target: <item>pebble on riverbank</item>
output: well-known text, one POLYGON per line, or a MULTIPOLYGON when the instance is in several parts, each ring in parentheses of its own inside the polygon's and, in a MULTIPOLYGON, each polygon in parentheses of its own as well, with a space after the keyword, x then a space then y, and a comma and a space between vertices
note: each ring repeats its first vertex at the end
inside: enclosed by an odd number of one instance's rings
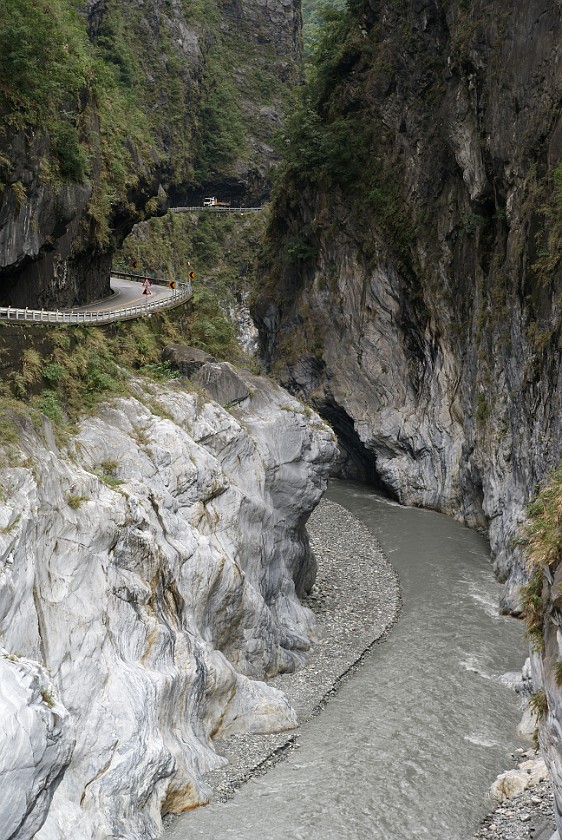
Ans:
POLYGON ((491 789, 491 796, 499 799, 493 811, 484 818, 478 831, 474 836, 474 840, 551 840, 553 834, 556 830, 552 790, 544 762, 532 749, 518 757, 518 767, 500 775, 491 789), (526 781, 519 778, 528 774, 528 788, 521 790, 526 781))

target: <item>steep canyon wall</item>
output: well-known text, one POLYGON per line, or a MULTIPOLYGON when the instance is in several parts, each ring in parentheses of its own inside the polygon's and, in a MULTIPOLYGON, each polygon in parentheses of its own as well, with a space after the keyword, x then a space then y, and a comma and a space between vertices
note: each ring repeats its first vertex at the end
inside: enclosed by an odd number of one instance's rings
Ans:
MULTIPOLYGON (((497 575, 505 583, 503 608, 520 611, 520 586, 527 578, 520 532, 527 504, 561 459, 562 145, 562 4, 545 0, 466 2, 353 0, 337 22, 330 23, 293 133, 269 231, 269 253, 263 264, 264 286, 254 304, 263 353, 277 377, 289 390, 310 400, 338 431, 342 451, 339 473, 372 481, 402 502, 436 509, 488 531, 497 575)), ((562 831, 561 701, 560 571, 558 490, 549 490, 551 531, 537 525, 549 547, 525 593, 533 637, 535 686, 544 700, 541 740, 554 781, 558 824, 562 831)))
POLYGON ((500 579, 509 581, 505 604, 516 608, 513 586, 521 579, 514 540, 521 515, 536 486, 559 461, 561 449, 560 291, 561 287, 559 226, 562 80, 559 3, 537 2, 507 3, 356 3, 334 36, 334 54, 316 73, 298 140, 309 145, 301 160, 289 157, 270 230, 271 262, 264 267, 267 286, 253 308, 261 327, 263 352, 284 385, 311 400, 339 431, 347 455, 341 471, 377 481, 401 502, 438 509, 488 531, 500 579))

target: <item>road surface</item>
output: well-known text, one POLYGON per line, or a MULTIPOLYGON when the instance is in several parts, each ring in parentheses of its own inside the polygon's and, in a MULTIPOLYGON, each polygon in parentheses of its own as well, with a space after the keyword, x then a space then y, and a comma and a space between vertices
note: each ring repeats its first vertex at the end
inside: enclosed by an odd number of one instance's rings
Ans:
POLYGON ((146 303, 173 297, 174 293, 170 288, 153 284, 149 290, 153 293, 149 296, 143 294, 142 282, 112 277, 110 282, 113 294, 109 297, 82 307, 73 308, 73 312, 108 312, 146 303))

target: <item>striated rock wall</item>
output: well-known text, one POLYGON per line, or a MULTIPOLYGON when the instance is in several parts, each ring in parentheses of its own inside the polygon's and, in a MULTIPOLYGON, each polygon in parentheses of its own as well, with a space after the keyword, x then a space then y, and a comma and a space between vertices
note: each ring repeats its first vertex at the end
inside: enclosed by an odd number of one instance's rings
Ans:
POLYGON ((56 690, 45 670, 35 662, 0 649, 0 708, 2 712, 0 727, 0 766, 3 794, 0 804, 0 828, 2 837, 31 840, 43 823, 54 793, 70 761, 74 745, 74 733, 69 713, 56 698, 56 690))
POLYGON ((201 775, 223 761, 213 750, 213 738, 243 731, 272 732, 295 726, 295 716, 282 695, 261 680, 301 664, 314 636, 314 617, 297 599, 296 590, 311 585, 315 571, 304 524, 324 489, 335 448, 332 432, 314 415, 307 417, 301 405, 272 383, 252 376, 238 377, 228 366, 212 365, 206 377, 220 399, 236 384, 237 404, 229 409, 181 386, 138 386, 137 396, 116 400, 80 425, 77 434, 60 450, 47 426, 41 436, 32 428, 22 429, 22 454, 11 453, 12 466, 3 468, 0 510, 0 639, 9 656, 0 661, 25 687, 26 671, 41 674, 39 663, 49 671, 52 695, 25 697, 24 688, 0 693, 1 721, 17 700, 29 739, 40 745, 44 729, 50 736, 49 752, 35 748, 31 763, 26 740, 15 741, 10 755, 0 754, 16 771, 4 778, 3 803, 12 802, 12 824, 33 825, 33 832, 12 835, 49 840, 119 836, 141 840, 159 836, 162 812, 182 810, 206 803, 209 794, 201 775))

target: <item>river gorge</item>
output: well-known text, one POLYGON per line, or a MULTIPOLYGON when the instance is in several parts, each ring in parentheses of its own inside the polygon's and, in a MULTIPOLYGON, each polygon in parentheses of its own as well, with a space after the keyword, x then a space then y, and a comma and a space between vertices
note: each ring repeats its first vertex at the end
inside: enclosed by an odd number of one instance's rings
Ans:
MULTIPOLYGON (((545 775, 545 811, 562 825, 562 0, 44 0, 1 0, 0 25, 0 840, 152 840, 206 836, 469 840, 498 833, 484 814, 489 783, 512 763, 522 694, 527 698, 545 775), (117 273, 176 286, 189 277, 194 295, 163 311, 132 312, 108 325, 26 322, 30 313, 107 305, 117 273), (258 764, 236 759, 234 745, 256 754, 281 751, 287 758, 219 804, 258 764)), ((510 840, 553 832, 527 815, 510 840)))

